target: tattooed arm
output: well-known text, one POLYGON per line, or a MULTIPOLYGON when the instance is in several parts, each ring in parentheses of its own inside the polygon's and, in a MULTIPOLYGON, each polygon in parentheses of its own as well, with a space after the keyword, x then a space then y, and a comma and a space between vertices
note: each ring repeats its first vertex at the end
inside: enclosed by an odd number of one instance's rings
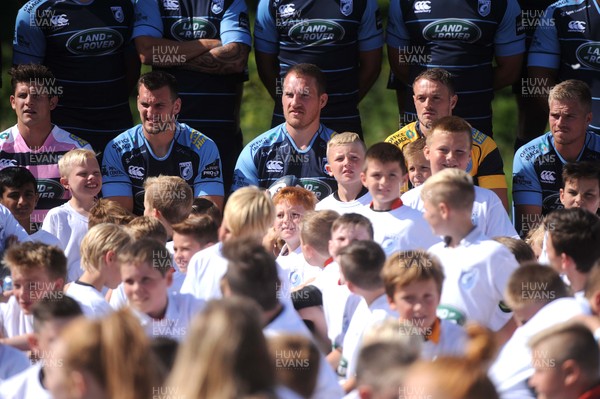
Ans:
POLYGON ((242 43, 235 42, 214 48, 207 52, 186 62, 181 68, 201 72, 215 74, 230 74, 243 72, 247 64, 248 57, 250 50, 250 46, 242 43))

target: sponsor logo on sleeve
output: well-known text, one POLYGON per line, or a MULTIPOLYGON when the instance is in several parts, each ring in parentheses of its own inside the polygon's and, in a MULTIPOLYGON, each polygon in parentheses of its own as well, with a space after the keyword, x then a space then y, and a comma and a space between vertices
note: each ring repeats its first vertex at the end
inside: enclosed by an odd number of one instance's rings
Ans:
POLYGON ((145 174, 145 169, 143 168, 145 167, 132 165, 128 167, 128 172, 129 176, 135 179, 143 179, 145 174))
POLYGON ((207 165, 204 169, 201 174, 201 178, 206 179, 212 179, 219 178, 221 175, 221 171, 219 165, 219 159, 216 159, 215 161, 207 165))
POLYGON ((249 26, 250 26, 249 22, 249 18, 247 13, 242 12, 242 13, 239 14, 238 23, 241 28, 249 30, 249 26))

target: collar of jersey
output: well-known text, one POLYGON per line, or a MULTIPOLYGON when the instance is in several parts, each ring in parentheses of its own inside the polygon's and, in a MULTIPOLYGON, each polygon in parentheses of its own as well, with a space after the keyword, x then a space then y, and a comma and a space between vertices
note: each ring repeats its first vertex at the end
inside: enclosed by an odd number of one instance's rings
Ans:
POLYGON ((402 200, 399 197, 392 202, 391 207, 389 210, 374 210, 373 207, 373 200, 369 205, 369 207, 372 211, 377 212, 388 212, 396 209, 401 207, 403 204, 402 200))
POLYGON ((287 130, 285 121, 281 126, 280 124, 282 130, 290 143, 292 145, 296 152, 301 153, 305 153, 311 150, 314 143, 314 142, 318 136, 320 136, 323 130, 324 126, 320 123, 317 131, 316 131, 307 147, 303 150, 300 150, 297 146, 295 142, 287 130))
POLYGON ((436 318, 432 327, 431 328, 430 332, 424 336, 424 340, 426 341, 430 341, 436 344, 438 344, 440 340, 441 334, 441 322, 439 318, 436 318))
MULTIPOLYGON (((587 131, 586 132, 586 136, 584 144, 578 155, 576 159, 576 162, 580 160, 582 155, 586 149, 590 144, 591 139, 592 141, 592 135, 595 135, 595 133, 591 133, 587 131)), ((552 133, 548 131, 548 142, 563 164, 569 163, 562 157, 562 156, 556 148, 554 143, 554 139, 552 133)))
POLYGON ((180 133, 181 129, 179 123, 176 123, 176 127, 173 138, 171 142, 168 150, 164 157, 157 157, 155 153, 153 151, 150 144, 145 136, 143 131, 143 127, 140 127, 142 136, 145 143, 148 151, 155 160, 161 161, 166 160, 170 155, 174 145, 180 133))

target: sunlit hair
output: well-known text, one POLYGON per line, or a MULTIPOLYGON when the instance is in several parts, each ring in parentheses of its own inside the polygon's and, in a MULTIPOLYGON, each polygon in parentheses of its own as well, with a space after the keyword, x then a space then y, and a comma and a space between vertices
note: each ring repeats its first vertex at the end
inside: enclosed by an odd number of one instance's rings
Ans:
POLYGON ((236 399, 247 395, 271 391, 275 383, 274 366, 268 351, 260 318, 261 311, 253 302, 246 299, 228 298, 209 302, 204 310, 191 321, 186 339, 180 347, 172 374, 166 384, 167 388, 177 389, 177 394, 184 398, 236 399))
POLYGON ((96 225, 102 223, 112 223, 120 225, 125 225, 135 218, 134 214, 130 212, 117 202, 104 198, 100 198, 89 211, 88 222, 88 228, 91 228, 96 225))
POLYGON ((394 253, 387 258, 381 273, 386 292, 388 298, 393 298, 395 292, 413 283, 431 280, 435 282, 438 291, 441 295, 442 286, 445 276, 440 263, 436 257, 422 250, 408 250, 394 253))
POLYGON ((431 204, 437 205, 443 202, 447 204, 453 209, 470 210, 472 209, 475 196, 475 192, 472 177, 464 171, 456 168, 446 168, 433 175, 426 180, 420 194, 423 201, 430 201, 431 204))
POLYGON ((562 279, 556 271, 550 267, 534 262, 524 264, 520 267, 514 270, 507 283, 504 296, 507 304, 512 310, 518 310, 532 304, 546 304, 557 299, 570 296, 568 289, 562 279))
POLYGON ((261 240, 265 235, 267 231, 273 224, 275 217, 275 210, 273 202, 266 192, 254 186, 248 186, 236 190, 229 198, 225 206, 223 219, 227 228, 233 237, 250 236, 255 237, 261 240))
POLYGON ((80 246, 81 264, 82 269, 88 271, 100 271, 105 264, 104 259, 105 255, 111 250, 116 254, 122 251, 131 241, 130 235, 120 226, 108 223, 104 223, 95 226, 88 230, 83 239, 80 246))
POLYGON ((91 150, 80 148, 69 150, 66 154, 65 154, 58 160, 58 164, 59 170, 61 177, 67 177, 74 167, 84 164, 88 160, 92 159, 96 159, 95 153, 91 150))
POLYGON ((332 148, 333 148, 345 145, 356 144, 362 149, 362 153, 365 154, 367 149, 365 143, 361 140, 359 134, 352 132, 341 132, 343 133, 334 134, 328 142, 327 145, 327 154, 328 160, 330 156, 332 148))
POLYGON ((94 321, 82 318, 74 321, 67 325, 61 334, 60 341, 63 351, 62 365, 64 374, 70 376, 72 372, 77 371, 90 374, 105 391, 107 398, 116 399, 146 399, 152 397, 153 386, 157 381, 157 373, 154 366, 156 362, 150 349, 149 340, 141 326, 138 319, 126 310, 120 310, 109 315, 102 319, 94 321))
POLYGON ((186 181, 180 177, 161 175, 157 177, 148 177, 144 183, 144 191, 145 189, 144 199, 148 206, 159 211, 166 221, 170 224, 180 223, 188 217, 192 209, 193 197, 193 193, 192 189, 186 181))
POLYGON ((477 325, 467 325, 466 329, 469 339, 465 357, 439 357, 434 361, 420 361, 412 365, 405 380, 407 382, 413 378, 425 378, 431 383, 420 385, 424 395, 428 394, 430 398, 461 399, 499 399, 498 395, 493 384, 487 375, 487 369, 496 354, 496 346, 492 333, 484 327, 477 325))
POLYGON ((334 221, 339 217, 338 213, 332 210, 323 210, 319 211, 310 211, 304 215, 301 222, 300 233, 301 240, 303 244, 307 244, 314 248, 319 254, 328 255, 328 244, 331 237, 331 227, 334 221))
POLYGON ((579 102, 580 105, 584 108, 584 112, 589 113, 592 109, 592 95, 589 86, 583 81, 574 79, 570 79, 559 83, 552 87, 548 96, 548 102, 555 101, 570 101, 574 100, 579 102))
POLYGON ((314 210, 317 202, 317 199, 314 193, 302 187, 293 186, 281 188, 273 197, 273 202, 276 207, 279 203, 286 202, 293 206, 300 205, 306 210, 314 210))
POLYGON ((151 238, 155 239, 163 244, 166 244, 168 240, 168 233, 164 225, 157 218, 149 216, 138 216, 128 223, 125 227, 126 231, 131 235, 134 240, 137 240, 143 238, 151 238))
POLYGON ((27 242, 19 243, 9 247, 4 254, 3 262, 5 266, 11 270, 11 272, 18 271, 21 273, 29 273, 35 270, 42 270, 52 279, 66 278, 67 272, 67 260, 62 249, 56 246, 51 246, 37 241, 35 242, 27 242))

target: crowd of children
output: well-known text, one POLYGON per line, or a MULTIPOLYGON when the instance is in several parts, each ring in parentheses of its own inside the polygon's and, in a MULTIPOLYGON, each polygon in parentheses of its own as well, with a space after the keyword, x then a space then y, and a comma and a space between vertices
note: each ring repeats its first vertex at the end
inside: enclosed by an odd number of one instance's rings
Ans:
POLYGON ((36 180, 26 168, 11 167, 0 170, 0 245, 8 274, 0 307, 0 398, 162 398, 313 398, 490 399, 499 398, 600 398, 599 350, 600 326, 600 220, 596 215, 599 205, 600 168, 592 162, 565 165, 560 199, 565 209, 554 211, 522 241, 517 235, 501 202, 492 191, 475 186, 467 171, 472 140, 470 126, 458 117, 448 116, 433 123, 429 135, 400 149, 391 143, 378 143, 367 149, 356 133, 338 133, 327 144, 327 172, 336 180, 339 189, 318 203, 314 194, 301 187, 284 187, 272 195, 256 187, 243 187, 231 194, 222 212, 207 199, 195 199, 189 184, 177 176, 148 177, 144 185, 145 216, 136 217, 113 201, 96 198, 101 189, 100 167, 92 150, 73 149, 59 159, 60 181, 72 196, 68 202, 49 211, 40 231, 33 232, 29 220, 38 199, 36 180))

